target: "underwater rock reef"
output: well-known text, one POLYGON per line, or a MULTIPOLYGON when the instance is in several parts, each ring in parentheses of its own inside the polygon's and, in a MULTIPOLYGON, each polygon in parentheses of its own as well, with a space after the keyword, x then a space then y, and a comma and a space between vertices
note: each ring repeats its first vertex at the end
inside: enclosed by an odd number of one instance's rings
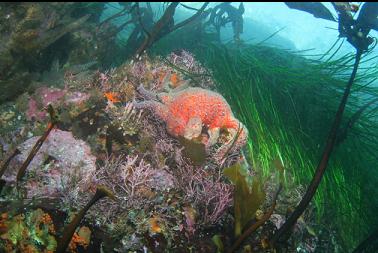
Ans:
MULTIPOLYGON (((32 176, 26 180, 26 198, 39 198, 43 197, 54 198, 77 197, 87 191, 93 183, 96 169, 96 157, 91 154, 90 147, 84 142, 73 137, 71 132, 53 129, 39 151, 28 166, 28 175, 32 176), (45 170, 39 169, 45 165, 45 170), (77 189, 77 192, 72 192, 77 189)), ((20 167, 26 159, 32 148, 40 136, 36 136, 27 140, 18 147, 20 154, 14 157, 10 166, 16 168, 20 167)), ((8 171, 4 176, 5 180, 11 183, 16 183, 16 178, 15 171, 8 171)))
MULTIPOLYGON (((249 132, 233 115, 225 99, 214 91, 210 73, 187 52, 183 52, 172 53, 165 58, 157 57, 153 59, 143 56, 103 73, 96 70, 77 80, 68 75, 55 87, 42 86, 29 95, 21 95, 17 112, 23 120, 3 137, 2 142, 8 154, 15 147, 20 151, 13 159, 3 177, 6 182, 2 192, 9 206, 1 209, 3 215, 1 247, 11 250, 21 250, 27 247, 31 250, 47 252, 54 251, 63 229, 63 221, 48 223, 55 228, 43 232, 46 238, 42 244, 32 239, 12 239, 13 222, 27 220, 38 212, 42 212, 47 217, 61 215, 67 224, 72 216, 89 200, 97 185, 105 186, 113 192, 116 200, 102 199, 87 212, 85 223, 73 236, 69 249, 71 253, 93 248, 93 240, 102 240, 102 250, 109 252, 141 251, 148 248, 153 252, 191 252, 215 252, 217 247, 216 235, 226 236, 226 244, 233 239, 226 234, 233 234, 233 203, 235 187, 241 187, 237 181, 252 180, 254 171, 247 163, 242 150, 249 132), (190 103, 199 104, 204 103, 214 109, 207 111, 206 106, 201 106, 182 122, 188 129, 183 132, 175 132, 166 119, 175 119, 171 114, 165 118, 158 114, 155 107, 140 105, 144 103, 153 106, 167 105, 164 96, 159 97, 154 94, 176 95, 186 91, 191 98, 190 103), (59 118, 55 128, 50 133, 26 170, 25 178, 19 183, 16 179, 17 170, 26 159, 32 147, 38 141, 49 116, 43 109, 52 104, 59 118), (193 80, 184 75, 182 70, 197 74, 193 80), (218 116, 225 116, 234 123, 229 126, 218 116), (190 95, 194 91, 209 94, 204 96, 190 95), (28 202, 26 212, 18 208, 28 202), (229 168, 227 176, 221 171, 225 168, 229 168), (189 117, 198 117, 199 122, 195 122, 189 117), (150 96, 143 102, 136 101, 147 97, 146 93, 150 96), (216 134, 211 127, 214 123, 217 129, 216 134), (83 229, 90 230, 85 237, 83 229)), ((263 193, 256 182, 251 193, 241 191, 237 194, 252 194, 253 203, 240 208, 253 207, 254 211, 240 221, 241 226, 255 216, 257 220, 271 204, 258 208, 264 201, 265 194, 270 198, 275 191, 274 183, 263 193)), ((271 220, 261 233, 267 235, 282 223, 284 212, 273 213, 271 220)), ((183 105, 174 108, 176 117, 189 114, 183 105)), ((302 233, 306 226, 304 222, 296 229, 302 233)), ((21 227, 27 231, 33 224, 29 222, 21 227)))
POLYGON ((378 91, 376 84, 378 72, 374 48, 378 43, 370 32, 378 29, 378 3, 333 3, 327 7, 321 3, 283 3, 284 8, 305 12, 338 26, 334 31, 338 38, 323 55, 307 55, 308 51, 294 51, 294 41, 280 37, 282 29, 261 32, 268 26, 250 29, 265 23, 250 16, 259 12, 247 3, 224 3, 141 2, 107 3, 0 3, 0 179, 0 252, 179 252, 247 253, 252 252, 364 252, 378 247, 375 211, 378 207, 378 201, 372 197, 376 192, 377 177, 371 169, 377 166, 378 136, 375 130, 378 125, 377 109, 378 91), (349 43, 353 52, 339 57, 344 42, 349 43), (271 43, 280 45, 291 50, 272 47, 271 43))

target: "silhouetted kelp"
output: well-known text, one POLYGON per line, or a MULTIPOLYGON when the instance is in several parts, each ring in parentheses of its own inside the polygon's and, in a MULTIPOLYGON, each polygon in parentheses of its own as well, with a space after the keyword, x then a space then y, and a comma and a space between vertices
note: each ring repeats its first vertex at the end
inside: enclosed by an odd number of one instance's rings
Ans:
POLYGON ((152 46, 156 42, 163 37, 172 32, 188 24, 200 16, 207 6, 209 2, 204 3, 200 9, 192 16, 181 22, 175 25, 173 17, 175 13, 175 10, 180 2, 174 2, 169 5, 162 16, 155 24, 150 31, 144 30, 146 32, 147 36, 145 39, 136 51, 134 55, 139 55, 148 48, 152 46))
MULTIPOLYGON (((307 189, 307 190, 301 201, 287 220, 277 231, 270 240, 272 247, 276 248, 282 246, 290 236, 291 230, 300 216, 305 210, 314 196, 323 176, 328 164, 329 159, 334 148, 337 142, 338 134, 346 104, 356 75, 362 54, 368 50, 368 46, 373 43, 373 39, 368 36, 371 28, 376 29, 375 25, 369 27, 366 23, 360 24, 361 17, 367 15, 368 12, 377 23, 378 5, 375 5, 374 11, 369 12, 363 11, 370 7, 367 3, 364 5, 356 22, 346 22, 344 18, 340 18, 345 16, 348 10, 341 8, 334 4, 334 5, 340 16, 339 23, 343 30, 340 30, 340 36, 346 36, 349 42, 355 47, 356 51, 355 60, 350 78, 345 88, 343 96, 341 100, 328 136, 326 142, 321 158, 311 182, 307 189)), ((365 17, 370 19, 372 17, 365 17)))
POLYGON ((225 27, 229 23, 231 23, 233 28, 235 42, 240 42, 240 34, 243 33, 243 19, 242 15, 243 15, 245 10, 243 2, 239 4, 239 7, 237 8, 231 5, 231 2, 225 2, 220 4, 219 4, 210 10, 210 17, 208 21, 203 25, 211 25, 215 27, 218 37, 219 42, 220 40, 220 31, 221 27, 225 27))
POLYGON ((336 21, 333 16, 331 12, 321 3, 311 2, 285 2, 286 5, 290 8, 299 10, 307 12, 311 14, 315 17, 324 19, 332 21, 336 21))

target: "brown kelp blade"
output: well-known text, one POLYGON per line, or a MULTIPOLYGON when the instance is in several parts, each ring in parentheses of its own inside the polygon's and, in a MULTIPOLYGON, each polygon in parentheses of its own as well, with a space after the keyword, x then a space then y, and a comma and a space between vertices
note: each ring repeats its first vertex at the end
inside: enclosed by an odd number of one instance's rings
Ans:
POLYGON ((261 226, 270 218, 274 211, 276 206, 278 196, 282 189, 282 184, 280 184, 273 198, 272 204, 268 211, 264 214, 262 218, 253 224, 241 234, 235 242, 227 252, 227 253, 231 253, 234 252, 240 247, 244 240, 248 237, 261 226))
POLYGON ((235 185, 234 196, 234 210, 235 236, 240 236, 243 228, 249 221, 255 217, 255 214, 260 205, 262 204, 265 198, 265 193, 262 188, 260 180, 256 177, 251 177, 246 169, 243 165, 237 163, 234 165, 223 170, 223 174, 235 185))
POLYGON ((285 2, 285 3, 289 8, 303 11, 311 14, 315 17, 337 22, 331 13, 322 3, 316 2, 285 2))
POLYGON ((199 166, 199 165, 203 165, 206 159, 206 154, 205 145, 199 142, 194 141, 192 140, 188 140, 182 137, 178 139, 183 147, 184 147, 183 154, 191 160, 193 164, 199 166))
POLYGON ((364 3, 357 19, 357 23, 361 26, 366 29, 373 29, 377 31, 378 31, 378 2, 368 2, 364 3))

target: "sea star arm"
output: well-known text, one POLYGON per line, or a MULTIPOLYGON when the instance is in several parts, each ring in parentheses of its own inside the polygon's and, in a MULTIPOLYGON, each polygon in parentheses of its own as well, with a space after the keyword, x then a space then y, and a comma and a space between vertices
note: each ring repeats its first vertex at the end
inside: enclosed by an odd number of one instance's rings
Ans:
POLYGON ((191 117, 185 127, 184 137, 189 140, 191 140, 200 136, 202 131, 202 121, 200 117, 191 117))
POLYGON ((187 80, 183 82, 183 83, 176 87, 172 89, 170 89, 170 92, 175 93, 176 93, 183 90, 187 89, 189 86, 190 81, 187 80))
POLYGON ((220 129, 219 127, 215 127, 215 128, 208 129, 209 138, 207 143, 206 146, 209 147, 217 143, 220 133, 220 129))
POLYGON ((176 137, 183 136, 184 136, 186 123, 185 125, 185 120, 182 116, 178 115, 177 115, 173 117, 170 115, 171 116, 167 117, 167 129, 168 133, 176 137))
POLYGON ((134 99, 133 104, 134 108, 139 109, 146 109, 153 110, 154 113, 159 116, 162 120, 166 121, 168 116, 168 108, 163 104, 159 102, 155 101, 148 101, 136 102, 134 99))
POLYGON ((140 84, 137 89, 138 93, 144 98, 148 100, 156 100, 160 101, 160 99, 157 94, 151 91, 145 89, 143 85, 141 84, 140 84))

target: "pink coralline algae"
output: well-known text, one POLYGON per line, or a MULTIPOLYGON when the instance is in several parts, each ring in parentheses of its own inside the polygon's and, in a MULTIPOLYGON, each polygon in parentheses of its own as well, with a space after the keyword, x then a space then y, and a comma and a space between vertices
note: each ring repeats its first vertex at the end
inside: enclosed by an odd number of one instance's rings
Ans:
MULTIPOLYGON (((76 201, 79 197, 80 193, 84 193, 90 189, 95 180, 96 163, 96 157, 91 154, 90 147, 83 141, 74 138, 71 132, 63 131, 57 129, 53 129, 28 167, 26 173, 28 180, 25 181, 28 197, 56 197, 71 201, 76 201)), ((16 169, 24 162, 33 146, 39 138, 38 135, 27 140, 18 147, 22 154, 15 157, 13 162, 16 169)), ((14 182, 17 170, 8 170, 6 177, 6 181, 14 182)))
POLYGON ((65 93, 63 90, 59 89, 50 88, 46 87, 42 87, 36 90, 36 94, 39 94, 41 98, 42 102, 42 103, 45 107, 47 105, 58 101, 64 97, 65 93))
POLYGON ((139 209, 143 206, 145 207, 149 205, 151 209, 156 202, 159 195, 161 196, 163 192, 166 192, 175 187, 173 176, 167 171, 162 168, 155 168, 144 159, 144 157, 137 155, 124 155, 116 157, 108 157, 105 161, 104 166, 99 167, 96 173, 97 179, 97 183, 105 186, 112 190, 117 200, 117 202, 100 204, 99 208, 101 211, 101 217, 98 217, 98 213, 90 211, 91 215, 95 217, 100 224, 109 225, 109 222, 116 222, 124 213, 129 213, 130 209, 139 209))
POLYGON ((63 98, 65 94, 64 90, 45 87, 40 87, 35 91, 34 96, 36 99, 32 98, 29 100, 28 109, 26 112, 26 116, 28 120, 32 120, 33 118, 39 120, 44 120, 47 114, 43 109, 45 107, 49 104, 54 104, 63 99, 63 98))
POLYGON ((39 87, 35 92, 33 96, 28 103, 28 109, 26 112, 26 116, 29 121, 34 119, 39 120, 44 120, 48 113, 44 110, 49 104, 56 105, 64 103, 64 105, 68 105, 73 104, 77 105, 86 101, 89 97, 89 95, 84 93, 78 92, 72 92, 64 90, 58 88, 44 87, 39 87))
POLYGON ((139 86, 138 91, 148 101, 138 102, 134 102, 136 108, 145 108, 153 110, 156 115, 166 123, 168 133, 175 137, 183 137, 189 140, 200 139, 205 145, 207 149, 218 143, 221 130, 226 130, 230 135, 229 141, 220 150, 220 156, 224 155, 228 150, 233 141, 237 137, 233 146, 236 149, 240 148, 245 145, 248 137, 248 131, 242 123, 234 117, 230 107, 225 99, 218 93, 208 90, 200 88, 188 88, 176 92, 155 94, 149 91, 145 90, 143 86, 139 86), (207 130, 208 137, 203 137, 203 129, 207 130))
POLYGON ((128 200, 121 206, 137 206, 146 200, 141 193, 142 193, 144 189, 154 189, 155 192, 167 190, 174 187, 173 177, 169 173, 162 169, 153 168, 151 165, 142 158, 137 155, 129 155, 127 156, 121 156, 117 158, 109 157, 106 161, 104 166, 100 167, 97 172, 98 178, 98 182, 103 185, 105 185, 110 189, 112 189, 117 199, 121 201, 128 200))
POLYGON ((44 119, 46 116, 46 112, 39 110, 38 105, 35 99, 30 99, 28 103, 28 109, 26 112, 26 116, 28 120, 37 119, 44 119))
POLYGON ((173 52, 167 57, 170 62, 176 66, 196 76, 195 80, 197 84, 197 86, 204 88, 210 88, 214 86, 214 83, 208 70, 201 65, 194 57, 190 52, 183 50, 179 51, 181 52, 173 52))
POLYGON ((171 60, 173 64, 184 66, 189 70, 193 70, 193 68, 197 65, 198 65, 192 54, 184 50, 180 51, 182 52, 173 52, 169 55, 169 59, 171 60))
MULTIPOLYGON (((185 199, 189 202, 191 202, 202 215, 199 219, 202 224, 215 224, 232 204, 232 194, 233 190, 232 186, 224 182, 222 182, 221 177, 217 176, 214 179, 204 168, 187 166, 179 169, 182 177, 177 179, 177 184, 182 186, 185 193, 185 199)), ((194 226, 189 224, 188 224, 190 226, 194 226)))

